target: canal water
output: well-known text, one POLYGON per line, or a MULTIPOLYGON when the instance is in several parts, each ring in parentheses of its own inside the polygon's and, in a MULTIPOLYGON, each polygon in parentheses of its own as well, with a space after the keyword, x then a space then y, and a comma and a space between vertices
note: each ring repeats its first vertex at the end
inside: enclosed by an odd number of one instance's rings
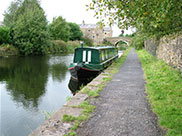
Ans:
POLYGON ((69 89, 68 90, 68 85, 70 77, 69 71, 67 70, 70 62, 72 61, 73 57, 72 55, 50 55, 46 56, 38 56, 20 57, 16 57, 0 58, 0 136, 25 136, 32 132, 36 128, 44 122, 46 112, 52 113, 56 111, 66 102, 66 98, 73 95, 69 89))

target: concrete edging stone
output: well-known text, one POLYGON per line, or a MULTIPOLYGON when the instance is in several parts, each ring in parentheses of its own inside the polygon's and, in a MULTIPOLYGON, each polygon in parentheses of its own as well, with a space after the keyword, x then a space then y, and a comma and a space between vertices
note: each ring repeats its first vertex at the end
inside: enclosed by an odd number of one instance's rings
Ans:
MULTIPOLYGON (((75 124, 72 122, 68 122, 70 123, 64 122, 62 120, 64 114, 65 114, 77 117, 83 114, 82 112, 82 108, 74 108, 71 106, 77 106, 81 104, 83 102, 88 99, 88 94, 85 94, 81 91, 85 88, 89 88, 92 92, 93 91, 98 88, 98 85, 102 83, 104 77, 109 77, 105 75, 102 73, 99 75, 88 84, 74 96, 67 102, 53 115, 40 126, 32 132, 29 136, 63 136, 68 133, 69 129, 75 124)), ((109 72, 106 68, 105 73, 110 73, 109 72)))

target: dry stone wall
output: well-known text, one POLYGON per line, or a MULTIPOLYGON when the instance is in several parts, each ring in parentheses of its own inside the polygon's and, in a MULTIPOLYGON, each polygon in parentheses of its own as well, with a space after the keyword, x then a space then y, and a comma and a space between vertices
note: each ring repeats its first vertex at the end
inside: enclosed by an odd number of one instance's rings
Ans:
POLYGON ((154 39, 150 40, 146 40, 145 42, 145 46, 146 50, 150 52, 152 55, 156 56, 160 59, 162 59, 167 63, 172 66, 181 70, 182 70, 182 35, 178 35, 180 36, 171 37, 173 36, 164 37, 159 40, 154 39))

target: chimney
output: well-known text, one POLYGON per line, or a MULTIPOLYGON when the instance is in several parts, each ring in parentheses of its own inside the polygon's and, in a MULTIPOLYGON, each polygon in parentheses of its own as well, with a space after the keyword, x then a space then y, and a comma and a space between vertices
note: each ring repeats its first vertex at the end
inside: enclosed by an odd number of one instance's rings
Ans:
POLYGON ((85 21, 83 19, 82 24, 85 25, 85 21))

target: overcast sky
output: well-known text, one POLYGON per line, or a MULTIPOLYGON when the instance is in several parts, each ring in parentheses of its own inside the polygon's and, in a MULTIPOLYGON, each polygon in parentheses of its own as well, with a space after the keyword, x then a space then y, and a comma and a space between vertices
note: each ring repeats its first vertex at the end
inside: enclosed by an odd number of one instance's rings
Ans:
MULTIPOLYGON (((61 16, 66 19, 66 21, 70 22, 74 22, 78 24, 81 24, 83 20, 87 23, 96 24, 98 20, 95 20, 97 19, 92 16, 94 16, 94 12, 92 11, 86 11, 86 6, 85 6, 87 3, 88 5, 91 0, 41 0, 41 5, 44 10, 48 20, 50 22, 52 21, 53 17, 56 17, 61 16)), ((8 8, 12 0, 0 0, 0 21, 3 21, 3 15, 4 11, 8 8)), ((113 29, 113 36, 118 36, 121 32, 122 31, 118 29, 117 26, 114 26, 113 29)), ((129 33, 130 33, 130 31, 126 32, 129 33)))

